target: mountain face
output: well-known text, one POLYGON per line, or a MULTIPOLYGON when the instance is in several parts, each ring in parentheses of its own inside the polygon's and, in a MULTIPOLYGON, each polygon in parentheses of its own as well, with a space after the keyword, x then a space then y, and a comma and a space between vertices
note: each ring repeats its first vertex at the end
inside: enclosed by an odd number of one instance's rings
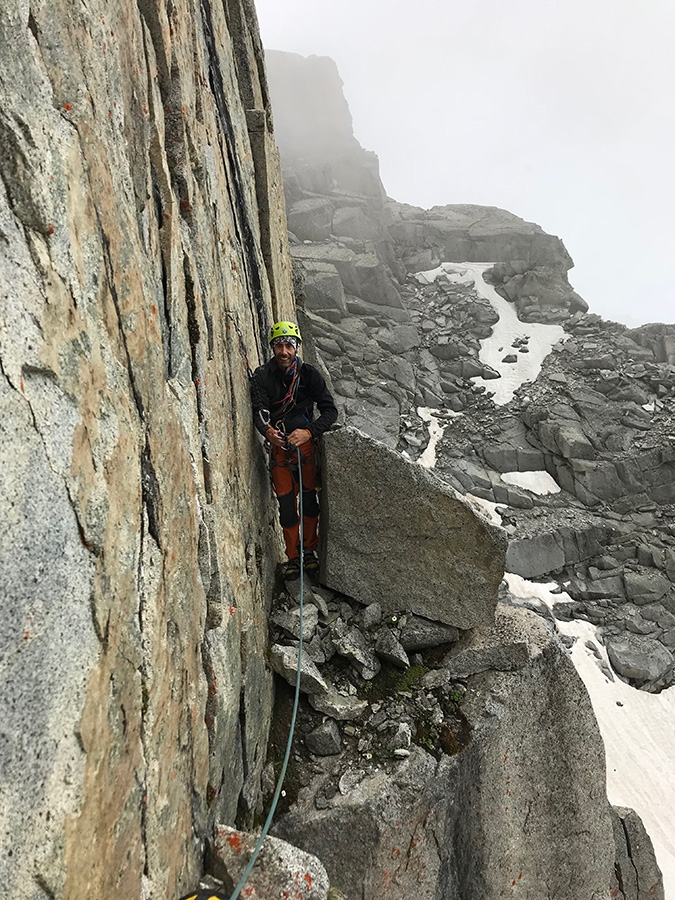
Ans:
MULTIPOLYGON (((384 190, 355 191, 361 172, 373 172, 372 154, 353 149, 351 124, 342 116, 342 136, 325 157, 313 146, 300 154, 285 140, 284 110, 294 104, 296 120, 310 113, 302 94, 290 98, 287 87, 317 65, 317 60, 266 52, 286 191, 292 255, 304 296, 303 323, 326 366, 347 421, 414 459, 429 455, 430 431, 436 427, 434 469, 460 492, 494 505, 510 536, 506 570, 530 578, 555 577, 570 595, 563 614, 598 624, 617 672, 642 688, 659 690, 675 681, 675 325, 654 324, 631 329, 588 312, 588 305, 570 286, 567 274, 573 263, 561 240, 501 209, 466 205, 420 209, 386 199, 384 190)), ((335 72, 330 81, 314 85, 328 94, 327 108, 335 107, 340 84, 335 72)))
MULTIPOLYGON (((675 325, 655 324, 633 329, 601 319, 571 287, 567 274, 574 264, 560 239, 504 210, 467 205, 420 209, 386 198, 372 153, 353 147, 350 123, 326 154, 284 142, 284 109, 293 106, 296 122, 306 110, 302 94, 287 96, 286 86, 312 71, 317 62, 268 50, 266 54, 281 154, 295 282, 306 356, 326 369, 345 421, 434 472, 509 534, 497 620, 510 605, 529 607, 543 617, 577 660, 583 651, 605 685, 619 681, 657 694, 675 682, 675 325), (525 579, 557 582, 556 595, 525 579)), ((317 761, 316 754, 304 760, 312 772, 278 827, 281 835, 322 856, 334 883, 352 885, 358 896, 375 897, 383 889, 408 895, 410 869, 427 874, 413 882, 422 896, 499 897, 501 872, 481 850, 477 835, 492 833, 496 804, 468 801, 479 814, 466 845, 457 836, 471 830, 465 818, 460 828, 433 793, 433 781, 414 748, 408 766, 385 776, 358 756, 350 763, 317 761), (406 807, 429 826, 409 835, 409 849, 404 870, 391 862, 399 847, 387 824, 404 820, 406 807), (360 869, 363 854, 375 864, 360 869)), ((381 729, 397 748, 396 721, 408 723, 414 745, 428 732, 418 722, 444 697, 404 690, 413 701, 388 701, 349 732, 359 748, 382 748, 381 729)), ((484 684, 457 660, 464 637, 440 664, 418 654, 416 663, 431 667, 422 684, 475 692, 480 710, 484 684)), ((530 874, 524 896, 547 883, 544 860, 531 860, 525 850, 514 855, 530 874)), ((461 771, 471 752, 466 748, 454 759, 453 780, 440 795, 468 798, 461 771)), ((576 866, 550 896, 595 896, 592 879, 575 886, 576 866)), ((501 723, 516 730, 503 755, 542 725, 542 720, 501 723)), ((640 867, 643 890, 662 896, 661 877, 653 862, 640 867)), ((560 673, 534 676, 531 691, 547 690, 558 697, 560 673)), ((611 887, 611 897, 640 896, 627 871, 611 887)), ((597 822, 591 842, 600 851, 588 871, 601 872, 604 825, 597 822)), ((674 861, 667 836, 656 847, 673 883, 674 861)), ((625 809, 611 812, 615 838, 630 831, 625 809)), ((416 496, 410 491, 391 509, 408 516, 416 496)), ((496 775, 472 771, 485 798, 496 775)), ((555 748, 563 747, 561 766, 573 756, 564 728, 555 748)), ((479 717, 471 719, 477 754, 482 752, 479 717)), ((493 674, 511 665, 502 658, 484 664, 493 674)), ((656 795, 672 787, 656 775, 650 789, 656 795)), ((320 724, 309 716, 305 740, 310 744, 320 724)), ((336 75, 320 86, 329 93, 341 90, 336 75)), ((536 778, 543 784, 554 761, 551 755, 536 778)), ((561 854, 551 867, 556 874, 568 870, 561 854)), ((346 696, 362 689, 358 682, 341 685, 346 696)), ((584 761, 603 780, 604 763, 584 761)), ((387 620, 400 643, 406 628, 387 620)), ((360 626, 360 616, 342 609, 341 615, 360 626)), ((597 897, 604 896, 608 879, 599 878, 597 897)), ((657 815, 655 827, 668 833, 667 821, 657 815)), ((500 847, 500 827, 487 843, 500 847)), ((530 774, 539 751, 530 746, 530 774)), ((315 706, 336 717, 337 706, 315 706)), ((326 109, 337 105, 336 97, 326 96, 326 109)), ((476 641, 491 643, 479 627, 476 641)), ((620 840, 614 865, 620 871, 620 840)), ((504 652, 504 633, 495 641, 504 652)))

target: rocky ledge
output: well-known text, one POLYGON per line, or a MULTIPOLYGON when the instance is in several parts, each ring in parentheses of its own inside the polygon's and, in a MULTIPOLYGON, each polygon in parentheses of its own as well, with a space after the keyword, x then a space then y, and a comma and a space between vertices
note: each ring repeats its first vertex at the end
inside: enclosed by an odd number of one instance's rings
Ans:
MULTIPOLYGON (((278 675, 271 741, 262 785, 269 804, 286 746, 302 639, 301 696, 292 756, 273 833, 321 859, 333 887, 354 900, 387 897, 443 897, 467 900, 499 896, 515 882, 521 895, 531 900, 610 896, 647 900, 635 885, 650 885, 654 896, 663 896, 660 873, 644 829, 628 833, 620 821, 639 822, 632 812, 613 813, 606 799, 604 750, 589 699, 548 608, 528 609, 502 584, 499 602, 476 628, 461 623, 462 613, 449 588, 443 618, 430 616, 425 601, 437 578, 425 561, 425 547, 406 540, 414 515, 407 506, 389 507, 387 522, 392 556, 404 556, 417 581, 391 611, 381 578, 387 571, 362 534, 363 553, 373 564, 352 574, 350 594, 315 582, 281 584, 273 605, 270 663, 278 675)), ((371 476, 387 493, 379 473, 393 452, 349 429, 325 436, 326 454, 334 463, 340 452, 365 460, 371 476)), ((322 499, 332 551, 334 568, 341 573, 351 556, 349 542, 333 542, 333 522, 354 498, 344 478, 331 480, 322 499)), ((489 540, 499 552, 498 531, 477 517, 483 540, 466 539, 475 563, 490 571, 485 559, 489 540)), ((414 496, 419 468, 405 463, 396 486, 406 496, 414 496)), ((393 572, 390 586, 393 596, 400 590, 393 572)), ((358 466, 351 476, 358 483, 358 466)))
MULTIPOLYGON (((629 841, 605 798, 604 752, 588 697, 551 620, 504 603, 497 607, 494 624, 462 633, 409 612, 385 617, 378 603, 367 604, 316 585, 306 594, 302 694, 293 753, 274 833, 322 859, 332 884, 353 900, 381 897, 438 896, 467 900, 497 896, 514 882, 525 898, 609 897, 642 898, 663 896, 660 873, 644 828, 629 841), (618 894, 618 884, 635 887, 618 894), (648 883, 654 893, 641 892, 648 883)), ((299 615, 296 582, 281 591, 275 603, 272 664, 286 684, 277 683, 272 742, 264 779, 269 799, 287 739, 297 661, 299 615)), ((621 814, 639 823, 631 810, 621 814)))

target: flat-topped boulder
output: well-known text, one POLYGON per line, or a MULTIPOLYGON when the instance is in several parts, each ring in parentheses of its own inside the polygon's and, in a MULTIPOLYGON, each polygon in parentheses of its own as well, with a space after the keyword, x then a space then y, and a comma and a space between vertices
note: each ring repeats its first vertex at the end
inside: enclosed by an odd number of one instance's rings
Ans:
POLYGON ((493 622, 498 590, 503 575, 506 543, 504 532, 475 514, 460 496, 436 476, 350 426, 323 436, 322 582, 365 603, 378 602, 387 616, 404 610, 463 629, 493 622))

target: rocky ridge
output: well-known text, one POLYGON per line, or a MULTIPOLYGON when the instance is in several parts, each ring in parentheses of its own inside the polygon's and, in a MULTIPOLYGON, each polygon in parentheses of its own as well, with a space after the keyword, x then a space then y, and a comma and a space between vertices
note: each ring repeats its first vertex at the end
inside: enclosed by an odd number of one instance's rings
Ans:
MULTIPOLYGON (((291 761, 274 833, 320 858, 340 896, 363 898, 410 896, 460 898, 496 897, 515 884, 524 898, 620 897, 633 900, 664 896, 661 878, 648 837, 632 810, 611 810, 605 799, 604 753, 588 696, 557 635, 555 621, 515 606, 508 594, 502 596, 493 624, 463 633, 416 615, 413 595, 407 613, 385 616, 379 603, 365 603, 317 584, 306 589, 303 622, 302 696, 291 761), (621 818, 634 824, 632 842, 620 823, 621 818)), ((297 581, 280 588, 273 613, 272 665, 289 686, 278 686, 266 779, 269 799, 287 738, 298 657, 299 618, 297 581)))
MULTIPOLYGON (((355 177, 343 178, 344 166, 372 171, 371 155, 350 146, 349 159, 341 155, 342 140, 326 158, 316 151, 298 157, 284 142, 281 125, 280 141, 296 280, 303 305, 302 324, 327 369, 347 421, 414 459, 424 457, 433 427, 442 435, 435 447, 435 470, 462 494, 496 505, 498 518, 510 534, 506 569, 531 578, 555 578, 571 597, 559 613, 591 620, 614 649, 611 656, 617 673, 640 687, 657 691, 675 681, 675 572, 675 326, 655 324, 632 329, 589 313, 587 304, 570 287, 567 274, 573 262, 559 239, 503 210, 463 205, 422 210, 382 199, 385 190, 354 191, 355 177), (539 345, 538 324, 560 329, 539 371, 497 405, 490 395, 539 345), (477 279, 475 263, 484 263, 484 280, 507 302, 516 323, 495 362, 487 363, 483 349, 501 316, 477 279), (554 493, 528 489, 541 475, 551 477, 554 493), (324 173, 321 190, 312 179, 315 170, 324 173)), ((268 52, 273 102, 285 89, 276 74, 301 62, 268 52)), ((341 90, 334 81, 323 90, 341 90)))

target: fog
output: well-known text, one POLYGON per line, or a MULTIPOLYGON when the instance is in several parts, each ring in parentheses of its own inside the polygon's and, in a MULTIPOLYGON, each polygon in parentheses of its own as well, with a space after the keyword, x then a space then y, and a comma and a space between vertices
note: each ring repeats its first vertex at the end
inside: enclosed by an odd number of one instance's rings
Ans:
POLYGON ((473 203, 502 207, 561 237, 576 263, 569 280, 596 313, 632 325, 650 321, 675 322, 675 103, 675 3, 671 0, 480 0, 455 4, 440 0, 270 0, 255 0, 265 47, 332 57, 338 65, 359 142, 379 155, 382 179, 390 197, 422 207, 452 203, 473 203))

